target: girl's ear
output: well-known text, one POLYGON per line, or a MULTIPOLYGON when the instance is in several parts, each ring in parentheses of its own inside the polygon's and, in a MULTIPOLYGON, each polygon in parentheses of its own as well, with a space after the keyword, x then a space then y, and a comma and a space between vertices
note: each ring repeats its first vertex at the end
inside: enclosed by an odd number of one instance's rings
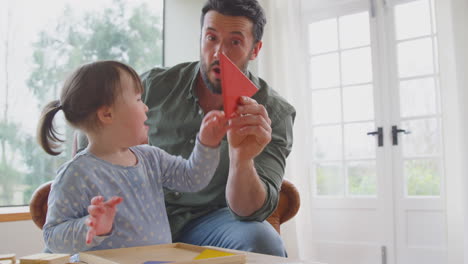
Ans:
POLYGON ((101 106, 97 111, 97 116, 99 120, 102 124, 111 124, 113 120, 113 118, 112 107, 106 106, 101 106))

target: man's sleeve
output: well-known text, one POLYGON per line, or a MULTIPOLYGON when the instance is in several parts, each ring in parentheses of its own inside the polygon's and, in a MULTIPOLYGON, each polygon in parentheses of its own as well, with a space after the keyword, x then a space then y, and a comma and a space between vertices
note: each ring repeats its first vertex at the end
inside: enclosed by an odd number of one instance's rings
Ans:
POLYGON ((291 150, 293 141, 293 130, 294 112, 278 121, 272 128, 272 140, 265 148, 261 154, 254 159, 255 165, 257 173, 261 179, 266 191, 266 199, 264 205, 252 215, 243 217, 236 214, 231 210, 235 217, 240 220, 251 221, 263 221, 274 212, 277 206, 279 198, 279 193, 286 166, 286 159, 291 150))

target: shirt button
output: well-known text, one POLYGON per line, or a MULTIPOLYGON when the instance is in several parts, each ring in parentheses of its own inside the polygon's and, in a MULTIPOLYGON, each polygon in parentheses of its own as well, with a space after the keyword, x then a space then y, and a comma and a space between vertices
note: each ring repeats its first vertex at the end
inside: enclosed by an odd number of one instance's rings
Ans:
POLYGON ((201 115, 203 114, 203 110, 201 109, 199 109, 198 114, 201 115))
POLYGON ((179 199, 181 197, 181 193, 179 192, 174 192, 174 199, 179 199))
POLYGON ((195 142, 194 139, 191 139, 189 142, 192 144, 195 142))

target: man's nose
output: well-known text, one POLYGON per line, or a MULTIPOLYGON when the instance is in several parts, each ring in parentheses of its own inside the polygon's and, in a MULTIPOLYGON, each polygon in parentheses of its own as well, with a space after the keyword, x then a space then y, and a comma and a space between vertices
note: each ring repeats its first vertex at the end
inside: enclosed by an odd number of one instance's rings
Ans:
POLYGON ((219 58, 219 54, 222 53, 226 54, 227 51, 224 45, 221 44, 216 47, 215 55, 214 53, 215 58, 219 58))

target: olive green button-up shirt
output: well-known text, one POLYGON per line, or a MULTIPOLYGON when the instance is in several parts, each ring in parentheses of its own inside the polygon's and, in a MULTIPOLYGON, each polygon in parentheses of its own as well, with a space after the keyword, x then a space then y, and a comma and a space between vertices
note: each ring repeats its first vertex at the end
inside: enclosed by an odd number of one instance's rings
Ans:
MULTIPOLYGON (((143 97, 144 102, 148 106, 149 144, 157 146, 172 154, 188 158, 193 149, 204 114, 198 103, 198 99, 195 93, 195 88, 200 66, 198 62, 180 64, 170 68, 155 68, 141 75, 145 91, 143 97)), ((252 80, 259 90, 252 98, 265 107, 272 122, 272 139, 260 155, 255 158, 255 167, 266 190, 267 197, 263 206, 251 216, 241 217, 231 211, 236 218, 243 220, 264 221, 275 209, 278 202, 280 188, 285 169, 285 160, 291 150, 293 138, 293 133, 292 129, 295 116, 295 109, 273 90, 263 80, 248 73, 248 77, 252 80)), ((168 215, 173 237, 176 238, 181 230, 189 221, 219 208, 228 206, 225 196, 225 192, 229 168, 228 144, 225 136, 221 144, 221 155, 220 162, 213 178, 209 185, 201 191, 194 193, 183 193, 166 190, 165 196, 168 215)))

